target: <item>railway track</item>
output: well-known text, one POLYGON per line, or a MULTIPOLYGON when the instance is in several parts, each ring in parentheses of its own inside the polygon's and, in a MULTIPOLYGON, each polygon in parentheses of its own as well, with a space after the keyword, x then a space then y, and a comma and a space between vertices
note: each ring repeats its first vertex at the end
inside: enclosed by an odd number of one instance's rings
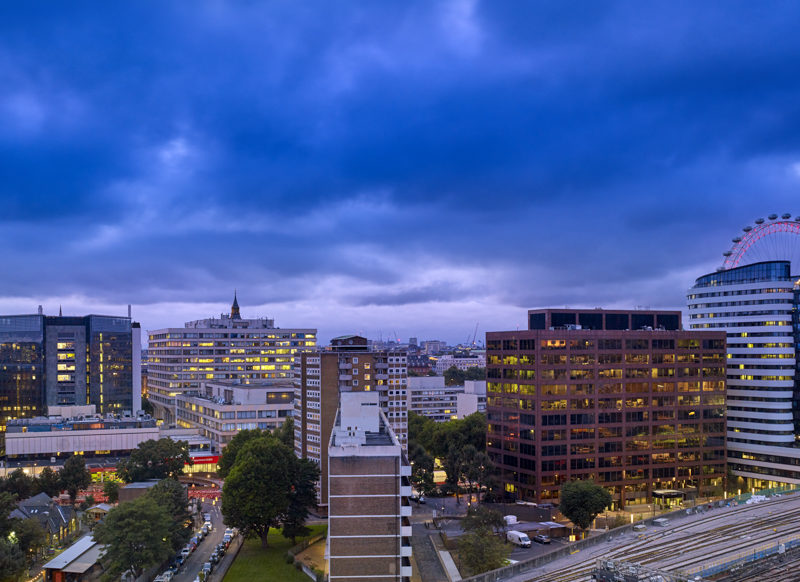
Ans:
MULTIPOLYGON (((782 498, 739 508, 717 510, 701 519, 690 519, 679 521, 674 526, 661 529, 651 527, 647 533, 621 547, 610 548, 605 553, 594 548, 585 550, 588 559, 572 566, 557 568, 557 561, 546 567, 549 571, 531 572, 525 582, 589 582, 596 558, 616 559, 640 564, 668 571, 692 571, 701 566, 733 559, 744 552, 771 545, 789 538, 800 536, 800 507, 787 508, 787 502, 797 504, 796 498, 782 498)), ((800 552, 796 564, 792 563, 792 571, 785 580, 795 582, 800 579, 800 552)))

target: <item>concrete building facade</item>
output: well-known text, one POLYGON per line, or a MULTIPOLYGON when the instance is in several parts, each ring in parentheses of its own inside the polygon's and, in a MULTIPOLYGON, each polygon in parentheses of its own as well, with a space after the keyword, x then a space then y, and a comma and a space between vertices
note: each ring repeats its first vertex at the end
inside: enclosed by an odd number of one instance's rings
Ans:
POLYGON ((443 422, 464 417, 476 412, 485 412, 485 405, 486 385, 485 381, 467 381, 465 385, 451 386, 446 386, 444 377, 440 376, 408 377, 407 402, 408 411, 430 418, 438 422, 443 422))
POLYGON ((528 331, 487 332, 487 452, 501 470, 501 480, 508 496, 537 502, 557 499, 560 485, 569 480, 591 478, 610 489, 617 505, 651 500, 655 489, 675 490, 688 496, 721 492, 725 475, 725 333, 681 331, 680 311, 531 310, 528 331))
POLYGON ((288 379, 279 379, 243 384, 232 382, 204 382, 200 392, 185 392, 177 395, 177 426, 197 429, 199 433, 211 441, 212 452, 219 453, 239 431, 248 429, 275 430, 288 418, 292 416, 294 409, 294 383, 288 379))
POLYGON ((379 394, 372 392, 341 392, 341 401, 327 448, 328 505, 329 509, 326 555, 329 565, 329 581, 334 582, 409 582, 412 574, 411 560, 412 550, 411 543, 410 468, 403 447, 394 434, 379 404, 379 394))
POLYGON ((339 394, 345 392, 378 392, 380 405, 394 434, 403 447, 407 447, 407 379, 405 351, 373 351, 369 349, 367 339, 359 336, 343 336, 332 340, 330 347, 323 351, 297 353, 296 365, 294 406, 295 440, 295 452, 299 457, 313 459, 321 468, 321 478, 318 493, 320 512, 325 514, 327 495, 327 447, 339 404, 339 394))
POLYGON ((275 379, 292 379, 294 357, 297 352, 316 349, 316 328, 277 328, 272 319, 242 319, 236 297, 230 314, 223 314, 219 317, 186 322, 184 328, 168 328, 149 332, 148 395, 158 417, 169 423, 177 422, 177 395, 184 392, 200 391, 202 383, 212 381, 239 381, 243 384, 254 383, 275 379))

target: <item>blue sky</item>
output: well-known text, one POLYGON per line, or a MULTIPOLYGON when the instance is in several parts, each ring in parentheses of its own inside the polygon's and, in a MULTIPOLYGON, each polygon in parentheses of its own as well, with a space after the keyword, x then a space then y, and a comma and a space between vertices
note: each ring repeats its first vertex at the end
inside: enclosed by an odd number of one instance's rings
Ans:
POLYGON ((499 2, 429 0, 396 2, 154 2, 52 5, 9 4, 0 9, 0 241, 3 249, 0 313, 32 312, 42 303, 47 313, 124 313, 128 302, 146 329, 171 326, 226 310, 237 287, 244 316, 272 316, 280 326, 318 327, 323 340, 342 333, 465 340, 478 322, 480 332, 525 326, 525 308, 554 306, 683 308, 685 292, 696 277, 716 268, 740 227, 769 212, 800 214, 800 37, 795 30, 800 11, 796 2, 499 2))

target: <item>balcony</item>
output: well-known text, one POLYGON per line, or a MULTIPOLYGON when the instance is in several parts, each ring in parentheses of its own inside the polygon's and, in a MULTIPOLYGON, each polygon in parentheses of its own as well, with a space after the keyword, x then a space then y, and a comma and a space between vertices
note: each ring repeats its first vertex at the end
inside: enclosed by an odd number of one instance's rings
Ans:
POLYGON ((409 545, 401 545, 400 550, 400 556, 403 557, 410 557, 412 554, 412 547, 409 545))
POLYGON ((402 525, 401 528, 401 532, 400 532, 402 537, 408 537, 412 536, 412 526, 408 525, 402 525))
POLYGON ((410 566, 401 566, 401 576, 404 577, 409 577, 409 579, 412 575, 412 567, 410 566))
POLYGON ((388 369, 388 363, 375 363, 374 366, 377 369, 388 369))
POLYGON ((400 468, 400 473, 401 477, 410 477, 411 475, 411 467, 408 465, 402 465, 400 468))
POLYGON ((400 507, 400 514, 401 516, 410 517, 412 514, 412 509, 410 505, 404 505, 400 507))
POLYGON ((400 495, 408 497, 412 495, 412 490, 411 486, 401 486, 400 489, 400 495))
POLYGON ((389 377, 388 374, 384 374, 378 373, 380 374, 375 374, 375 378, 378 380, 388 380, 389 377))
POLYGON ((340 370, 348 370, 352 369, 352 364, 350 363, 339 363, 339 366, 338 366, 340 370))
POLYGON ((339 380, 342 381, 351 381, 352 379, 352 375, 348 374, 340 374, 339 376, 339 380))

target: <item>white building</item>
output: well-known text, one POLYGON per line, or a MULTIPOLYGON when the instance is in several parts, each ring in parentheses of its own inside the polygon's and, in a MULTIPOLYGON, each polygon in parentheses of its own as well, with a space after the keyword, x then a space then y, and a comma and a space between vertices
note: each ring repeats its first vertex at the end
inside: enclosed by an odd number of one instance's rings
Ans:
POLYGON ((292 414, 294 406, 294 385, 290 379, 265 381, 249 384, 242 384, 234 382, 204 382, 202 392, 185 392, 177 396, 177 424, 182 427, 197 429, 199 433, 209 439, 214 452, 220 452, 239 430, 254 429, 275 430, 292 414))
POLYGON ((485 412, 486 406, 486 381, 468 381, 465 385, 445 386, 445 380, 443 376, 408 377, 407 402, 408 411, 430 418, 438 422, 461 418, 478 411, 485 412))
POLYGON ((434 371, 440 375, 453 366, 460 370, 465 371, 470 368, 477 367, 486 367, 486 361, 485 355, 481 355, 466 357, 458 357, 451 355, 443 355, 437 357, 433 367, 434 371))
POLYGON ((284 329, 275 327, 272 319, 241 319, 238 302, 235 297, 230 315, 223 314, 219 317, 187 322, 183 328, 168 328, 149 332, 148 395, 155 409, 156 417, 175 424, 177 415, 177 395, 183 392, 200 390, 202 382, 215 381, 239 381, 244 384, 279 378, 293 378, 293 356, 300 351, 316 349, 316 328, 284 329))
POLYGON ((794 281, 798 278, 791 275, 789 261, 769 261, 720 271, 700 277, 687 293, 690 328, 700 330, 723 330, 727 332, 727 438, 728 464, 735 474, 746 479, 747 487, 762 488, 784 483, 800 484, 800 449, 795 446, 796 436, 793 418, 793 401, 795 394, 796 341, 793 330, 792 313, 797 307, 794 281))

